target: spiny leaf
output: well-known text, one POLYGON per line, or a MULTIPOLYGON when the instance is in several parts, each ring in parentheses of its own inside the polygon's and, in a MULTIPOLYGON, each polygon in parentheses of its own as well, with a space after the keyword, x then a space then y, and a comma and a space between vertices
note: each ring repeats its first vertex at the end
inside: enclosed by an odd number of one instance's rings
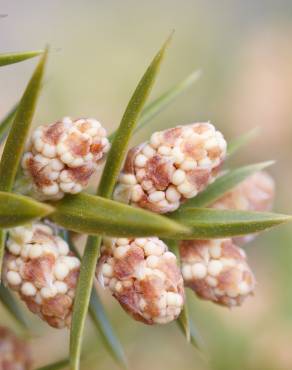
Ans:
MULTIPOLYGON (((201 70, 197 70, 193 72, 183 80, 178 83, 165 92, 156 99, 147 105, 143 110, 139 121, 136 128, 135 127, 134 133, 138 132, 141 129, 150 121, 166 108, 178 97, 186 91, 200 78, 201 74, 201 70)), ((113 132, 109 137, 110 141, 112 141, 116 132, 113 132)))
POLYGON ((53 212, 54 208, 49 205, 42 203, 36 201, 31 198, 17 194, 13 193, 3 192, 0 191, 0 228, 9 228, 18 226, 31 221, 37 218, 40 218, 45 216, 52 212, 53 212))
POLYGON ((201 336, 198 330, 195 326, 193 322, 192 318, 189 314, 189 309, 188 298, 186 295, 185 302, 185 303, 180 315, 176 321, 179 327, 186 339, 188 343, 190 343, 197 349, 201 351, 204 347, 204 344, 201 336))
POLYGON ((56 211, 49 216, 53 221, 64 228, 78 232, 89 234, 102 234, 119 237, 128 236, 138 237, 139 236, 149 236, 153 235, 162 236, 168 236, 180 232, 185 232, 189 229, 163 216, 141 209, 100 197, 84 193, 76 195, 67 195, 62 200, 53 203, 56 211))
POLYGON ((174 100, 189 88, 199 79, 201 75, 201 71, 197 70, 192 73, 186 78, 182 81, 171 88, 155 100, 146 106, 141 115, 141 118, 137 127, 134 132, 136 132, 142 128, 152 119, 159 113, 163 110, 174 100))
POLYGON ((31 51, 18 53, 10 53, 0 54, 0 67, 3 66, 12 64, 20 62, 37 56, 43 53, 43 50, 39 50, 35 51, 31 51))
POLYGON ((191 207, 205 207, 209 206, 248 177, 254 173, 260 171, 265 168, 273 164, 275 161, 269 161, 245 166, 231 170, 219 177, 202 192, 195 197, 191 199, 186 201, 180 208, 179 212, 183 209, 191 207))
POLYGON ((220 238, 244 235, 258 232, 272 227, 288 221, 292 219, 292 217, 290 216, 280 214, 259 212, 240 211, 196 208, 187 208, 169 216, 173 219, 182 223, 183 224, 192 228, 191 233, 176 235, 177 238, 186 239, 199 239, 220 238))
POLYGON ((27 329, 27 324, 23 314, 21 310, 10 291, 5 287, 1 284, 0 287, 0 300, 3 305, 9 313, 14 319, 23 329, 27 329))
MULTIPOLYGON (((146 100, 150 93, 159 69, 166 48, 170 40, 168 39, 156 56, 141 79, 127 107, 113 141, 105 166, 98 189, 98 195, 107 198, 111 197, 118 176, 127 150, 127 147, 140 115, 146 100)), ((86 247, 82 261, 75 299, 73 310, 72 323, 70 335, 70 362, 72 370, 78 370, 79 366, 83 333, 91 292, 101 240, 101 236, 90 236, 87 241, 86 247)))
MULTIPOLYGON (((0 163, 0 191, 11 191, 12 189, 15 178, 25 144, 28 135, 40 90, 45 64, 47 57, 47 50, 43 55, 38 64, 30 80, 22 97, 14 117, 13 123, 6 142, 4 148, 0 163)), ((0 277, 1 275, 1 269, 4 251, 5 233, 2 229, 0 232, 0 277)))
MULTIPOLYGON (((183 334, 186 338, 187 342, 190 342, 190 332, 189 319, 189 315, 187 306, 185 301, 185 303, 181 312, 177 320, 176 321, 179 327, 183 334)), ((177 240, 168 239, 164 239, 165 244, 168 246, 169 250, 175 254, 177 258, 178 264, 180 267, 180 256, 178 242, 177 240)), ((187 298, 186 296, 185 299, 187 298)))
POLYGON ((180 261, 180 255, 179 251, 178 244, 177 240, 164 238, 163 241, 168 247, 169 250, 176 255, 178 262, 180 261))
POLYGON ((259 131, 260 131, 258 127, 257 127, 244 134, 238 138, 231 140, 228 144, 227 153, 228 157, 229 157, 235 154, 238 150, 247 145, 257 136, 258 136, 259 131))
POLYGON ((189 320, 190 336, 190 343, 196 348, 200 350, 203 350, 205 346, 203 339, 198 330, 195 326, 191 317, 189 315, 189 320))
POLYGON ((57 370, 62 369, 69 366, 70 361, 68 360, 70 359, 65 359, 60 361, 41 367, 36 370, 57 370))
MULTIPOLYGON (((89 313, 92 320, 98 331, 101 335, 105 346, 116 362, 123 368, 127 369, 127 362, 125 354, 123 348, 112 327, 106 314, 101 301, 95 289, 92 289, 90 301, 89 306, 89 313)), ((65 231, 64 239, 69 243, 70 249, 79 257, 80 261, 82 258, 79 252, 70 238, 68 231, 65 231)))
POLYGON ((16 106, 11 109, 11 110, 4 118, 1 122, 0 125, 0 144, 2 143, 6 136, 6 134, 13 121, 13 119, 17 110, 17 104, 16 106))
POLYGON ((91 317, 95 324, 99 329, 106 347, 116 361, 122 368, 126 369, 128 368, 127 361, 125 354, 120 342, 115 334, 111 325, 107 317, 102 304, 95 290, 93 288, 91 295, 89 308, 89 312, 91 317))
POLYGON ((187 342, 190 342, 191 340, 189 317, 188 308, 186 304, 184 304, 184 306, 177 320, 176 321, 178 325, 186 339, 187 342))
POLYGON ((86 246, 82 260, 75 297, 73 309, 72 321, 70 335, 70 368, 73 370, 78 370, 80 365, 80 360, 82 341, 85 323, 89 305, 98 256, 99 256, 99 248, 101 237, 97 236, 98 237, 89 237, 87 241, 86 246))
POLYGON ((29 82, 18 106, 11 129, 6 142, 0 164, 0 190, 5 191, 11 191, 21 157, 27 138, 31 124, 39 94, 46 60, 47 58, 47 50, 43 55, 29 82))
POLYGON ((108 156, 99 186, 98 195, 110 197, 112 193, 118 176, 127 150, 128 144, 136 126, 144 105, 150 93, 157 75, 167 47, 169 45, 171 38, 169 38, 157 54, 143 76, 130 100, 123 116, 119 127, 114 137, 111 149, 108 156))
MULTIPOLYGON (((189 311, 188 295, 185 293, 185 302, 182 310, 176 322, 177 322, 179 328, 185 337, 187 342, 192 343, 196 348, 201 350, 203 347, 203 342, 201 337, 198 331, 195 327, 190 316, 189 311)), ((164 241, 172 252, 177 256, 178 263, 180 267, 180 256, 178 242, 177 240, 164 239, 164 241)))

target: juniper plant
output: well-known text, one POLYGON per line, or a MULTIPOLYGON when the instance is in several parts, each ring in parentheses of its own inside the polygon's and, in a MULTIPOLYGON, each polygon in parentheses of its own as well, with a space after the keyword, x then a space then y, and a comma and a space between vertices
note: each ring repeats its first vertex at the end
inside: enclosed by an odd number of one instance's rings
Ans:
MULTIPOLYGON (((30 310, 56 329, 67 327, 71 332, 68 359, 47 366, 48 369, 59 369, 69 364, 72 370, 79 370, 84 324, 88 311, 97 330, 101 333, 109 353, 123 367, 128 366, 123 349, 107 317, 93 283, 94 279, 111 292, 125 310, 135 319, 147 324, 165 324, 176 319, 187 340, 198 346, 200 341, 189 316, 184 286, 189 287, 200 297, 229 307, 241 304, 247 296, 254 292, 255 278, 247 262, 245 253, 237 244, 243 245, 251 235, 290 220, 289 216, 267 212, 271 207, 274 194, 274 182, 268 175, 261 172, 271 161, 222 171, 222 163, 242 145, 247 143, 251 134, 228 144, 221 132, 210 123, 193 123, 153 133, 149 139, 134 148, 128 148, 131 136, 139 129, 150 122, 158 113, 196 81, 199 73, 195 72, 144 108, 170 40, 167 40, 149 66, 135 90, 116 131, 108 136, 105 128, 94 118, 62 118, 51 124, 40 125, 30 134, 30 129, 43 77, 48 51, 0 55, 0 66, 21 61, 41 54, 39 62, 20 101, 3 120, 0 129, 0 141, 8 134, 0 163, 0 255, 3 283, 0 287, 0 298, 4 306, 16 321, 26 330, 32 331, 19 308, 14 291, 30 310), (81 257, 72 239, 72 232, 88 235, 84 253, 81 257), (86 193, 86 187, 93 174, 102 171, 96 195, 86 193), (24 178, 30 186, 18 186, 24 178), (103 159, 106 163, 103 172, 99 164, 103 159)), ((25 345, 14 346, 17 341, 5 328, 0 339, 6 343, 9 363, 15 361, 11 368, 30 369, 31 363, 25 345)))

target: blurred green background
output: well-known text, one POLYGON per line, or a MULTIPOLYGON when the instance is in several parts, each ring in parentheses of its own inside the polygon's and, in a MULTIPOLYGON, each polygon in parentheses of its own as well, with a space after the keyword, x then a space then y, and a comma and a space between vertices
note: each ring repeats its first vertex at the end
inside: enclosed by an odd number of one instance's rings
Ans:
MULTIPOLYGON (((42 95, 34 122, 40 124, 51 122, 65 115, 97 117, 110 131, 118 124, 131 93, 152 57, 173 28, 176 32, 151 98, 153 98, 198 68, 204 73, 198 82, 136 137, 136 141, 146 138, 153 128, 162 128, 184 123, 209 120, 222 130, 228 140, 257 126, 261 129, 259 137, 239 153, 230 165, 273 159, 277 161, 271 170, 277 184, 276 211, 292 213, 291 174, 292 142, 292 2, 288 0, 235 0, 231 1, 167 0, 129 1, 77 0, 0 0, 0 52, 18 51, 42 48, 46 43, 52 47, 42 95)), ((258 283, 255 296, 249 299, 242 307, 230 311, 199 300, 192 295, 192 316, 206 343, 206 351, 202 355, 186 342, 175 324, 159 327, 147 327, 131 320, 110 296, 103 294, 106 307, 127 353, 131 369, 142 370, 212 369, 219 370, 292 370, 292 232, 290 224, 262 235, 246 247, 250 263, 256 274, 258 283)), ((67 356, 68 344, 68 332, 52 330, 28 313, 33 333, 32 344, 36 367, 67 356)), ((33 60, 0 69, 0 116, 4 116, 20 97, 36 62, 33 60)), ((118 369, 89 323, 86 333, 84 369, 118 369)), ((15 326, 12 320, 1 310, 0 323, 15 326)))

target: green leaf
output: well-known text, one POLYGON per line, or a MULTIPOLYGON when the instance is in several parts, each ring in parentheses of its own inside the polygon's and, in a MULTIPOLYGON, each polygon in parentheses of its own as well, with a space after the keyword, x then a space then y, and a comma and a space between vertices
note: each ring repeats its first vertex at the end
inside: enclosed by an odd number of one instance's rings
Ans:
MULTIPOLYGON (((185 296, 185 303, 181 312, 177 320, 176 321, 180 329, 188 342, 191 340, 190 333, 189 319, 190 320, 187 304, 187 296, 185 296)), ((165 244, 168 246, 169 250, 170 250, 176 255, 179 267, 180 267, 180 256, 178 242, 177 240, 165 239, 164 240, 165 244)))
POLYGON ((33 221, 34 219, 43 217, 54 211, 54 208, 49 205, 42 203, 36 201, 31 198, 17 194, 13 193, 4 192, 0 192, 0 228, 10 228, 14 227, 33 221))
POLYGON ((164 237, 163 241, 167 246, 170 251, 176 255, 178 262, 180 262, 180 255, 179 251, 178 244, 177 240, 171 239, 165 239, 164 237))
POLYGON ((36 50, 38 51, 33 51, 18 53, 10 53, 0 54, 0 67, 3 66, 12 64, 20 62, 37 56, 43 53, 43 50, 36 50))
POLYGON ((120 342, 115 334, 113 329, 107 317, 103 307, 102 303, 99 298, 96 291, 93 289, 91 293, 90 303, 89 308, 89 312, 92 319, 95 324, 99 329, 102 335, 104 344, 105 344, 107 349, 111 354, 116 361, 122 368, 126 369, 128 368, 127 361, 124 351, 120 342))
MULTIPOLYGON (((172 87, 146 106, 141 113, 141 117, 137 126, 134 131, 134 133, 138 132, 141 129, 150 121, 162 111, 170 105, 173 101, 187 90, 196 82, 197 82, 201 75, 201 70, 196 70, 184 79, 177 84, 172 87)), ((115 131, 109 136, 109 140, 112 141, 116 133, 115 131)))
POLYGON ((153 60, 140 81, 130 100, 123 116, 119 127, 115 134, 110 152, 109 152, 101 180, 99 186, 98 194, 102 196, 111 197, 115 184, 125 157, 129 142, 137 124, 137 122, 140 116, 144 105, 150 93, 161 65, 166 49, 170 42, 171 36, 164 44, 153 60))
POLYGON ((18 106, 16 104, 16 106, 12 108, 12 109, 4 118, 1 122, 0 125, 0 144, 2 143, 6 136, 7 132, 13 121, 15 114, 17 110, 18 106))
POLYGON ((195 326, 191 317, 189 315, 189 319, 190 337, 190 342, 193 346, 199 350, 203 350, 205 346, 203 339, 198 330, 195 326))
POLYGON ((238 138, 231 140, 228 144, 227 153, 228 157, 229 157, 235 154, 238 150, 247 145, 257 136, 258 136, 260 129, 257 127, 244 134, 238 138))
POLYGON ((170 236, 174 233, 185 232, 189 229, 163 216, 141 209, 100 197, 84 193, 76 195, 68 195, 58 202, 54 202, 55 212, 50 215, 50 219, 59 225, 67 229, 82 233, 91 234, 101 234, 120 237, 126 236, 130 237, 147 236, 155 235, 160 236, 170 236))
POLYGON ((43 55, 30 80, 20 102, 13 121, 12 126, 5 145, 0 164, 0 190, 5 191, 10 191, 12 188, 27 138, 31 124, 40 90, 45 64, 47 57, 47 50, 43 55))
POLYGON ((199 239, 220 238, 244 235, 258 232, 272 227, 288 221, 292 219, 292 217, 286 215, 271 213, 240 211, 197 208, 187 208, 177 213, 169 216, 173 219, 192 228, 192 232, 175 236, 176 238, 187 239, 199 239))
POLYGON ((187 342, 191 342, 190 323, 189 321, 190 319, 186 302, 177 320, 176 321, 178 325, 186 339, 187 342))
MULTIPOLYGON (((106 314, 101 301, 96 290, 92 289, 90 301, 89 306, 89 313, 92 320, 98 331, 101 335, 106 348, 112 356, 115 361, 123 368, 126 369, 127 367, 127 360, 123 348, 112 327, 106 314)), ((69 236, 69 232, 64 231, 65 235, 61 235, 68 243, 71 250, 78 256, 81 261, 82 257, 69 236)))
MULTIPOLYGON (((6 142, 4 148, 0 163, 0 191, 11 191, 16 175, 27 138, 38 98, 42 80, 45 64, 47 57, 47 50, 46 50, 39 62, 28 84, 19 104, 6 142)), ((1 269, 4 251, 4 246, 5 238, 4 231, 0 231, 0 277, 1 275, 1 269)), ((11 58, 6 60, 15 61, 18 59, 11 58)), ((2 57, 2 63, 6 59, 2 57)))
POLYGON ((232 170, 231 170, 219 177, 203 191, 193 198, 186 201, 180 208, 179 212, 183 209, 191 207, 205 207, 209 206, 229 191, 231 190, 248 177, 256 172, 260 171, 265 168, 273 164, 275 161, 268 161, 260 163, 245 166, 232 170))
POLYGON ((179 83, 175 85, 152 102, 146 106, 141 115, 141 118, 137 127, 134 132, 136 132, 142 128, 152 119, 163 110, 174 100, 194 84, 200 78, 201 74, 201 70, 197 70, 192 72, 189 76, 179 83))
POLYGON ((201 351, 204 347, 204 343, 200 334, 198 330, 195 326, 193 322, 192 318, 189 314, 189 307, 188 298, 187 295, 185 299, 185 303, 180 315, 176 321, 182 333, 185 337, 188 343, 190 343, 197 349, 201 351))
MULTIPOLYGON (((176 322, 183 335, 185 336, 187 342, 193 344, 196 348, 200 350, 204 347, 202 339, 198 331, 194 325, 191 317, 189 313, 189 307, 188 296, 189 295, 185 294, 185 302, 182 310, 176 322)), ((178 263, 180 267, 180 256, 178 244, 177 240, 164 239, 164 241, 172 252, 177 256, 178 263)))
POLYGON ((70 368, 73 370, 78 370, 80 365, 80 360, 82 341, 85 323, 89 305, 98 256, 99 256, 99 246, 101 241, 101 237, 89 237, 87 241, 86 246, 82 260, 78 282, 75 297, 73 309, 72 321, 70 335, 70 368))
MULTIPOLYGON (((166 48, 170 40, 170 37, 155 57, 140 81, 127 107, 115 136, 110 150, 108 156, 98 189, 98 195, 107 198, 111 197, 118 176, 126 153, 129 142, 138 120, 146 100, 150 93, 159 69, 166 48)), ((79 368, 82 340, 83 332, 90 299, 91 292, 99 251, 101 240, 101 236, 90 236, 87 241, 86 247, 82 261, 75 299, 73 310, 72 323, 70 335, 70 362, 72 370, 78 370, 79 368)))
POLYGON ((69 366, 70 361, 68 360, 70 359, 66 359, 59 361, 39 368, 36 370, 57 370, 62 369, 69 366))
POLYGON ((27 324, 24 316, 14 297, 8 289, 1 284, 0 287, 0 300, 2 304, 6 309, 9 313, 19 325, 22 329, 27 329, 27 324))

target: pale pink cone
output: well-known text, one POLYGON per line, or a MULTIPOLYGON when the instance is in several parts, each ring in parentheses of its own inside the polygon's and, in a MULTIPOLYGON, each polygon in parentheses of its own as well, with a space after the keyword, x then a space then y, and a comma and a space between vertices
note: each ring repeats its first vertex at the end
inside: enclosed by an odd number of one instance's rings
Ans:
POLYGON ((157 213, 165 213, 174 211, 187 199, 195 196, 207 186, 214 178, 226 154, 226 143, 222 134, 209 123, 196 123, 191 125, 180 126, 160 132, 155 132, 149 141, 133 148, 129 152, 117 186, 114 195, 116 200, 132 204, 139 207, 145 208, 157 213))
POLYGON ((184 303, 184 289, 182 276, 178 267, 176 257, 173 253, 169 252, 167 247, 162 241, 155 237, 147 238, 126 239, 122 238, 109 240, 101 249, 101 255, 98 263, 96 275, 102 286, 109 288, 113 295, 127 312, 135 319, 147 324, 164 324, 174 320, 179 316, 184 303))
POLYGON ((10 288, 19 293, 20 298, 25 302, 30 311, 36 314, 50 325, 56 328, 70 327, 73 304, 80 266, 80 260, 69 251, 68 244, 61 238, 54 235, 51 228, 43 224, 36 223, 31 226, 19 227, 13 229, 9 231, 9 237, 7 243, 3 269, 3 280, 10 288))
POLYGON ((255 279, 251 270, 247 263, 245 252, 234 244, 232 239, 219 239, 215 240, 202 240, 182 241, 180 244, 181 267, 185 285, 193 290, 199 297, 228 307, 232 307, 241 305, 245 298, 253 293, 255 285, 255 279))
POLYGON ((34 191, 36 197, 42 200, 50 199, 55 200, 62 198, 65 193, 75 194, 81 192, 88 184, 90 178, 96 172, 99 163, 104 157, 110 146, 106 135, 106 131, 99 122, 91 118, 72 120, 67 117, 62 120, 52 124, 37 127, 31 136, 22 160, 22 166, 26 174, 32 181, 34 191))

